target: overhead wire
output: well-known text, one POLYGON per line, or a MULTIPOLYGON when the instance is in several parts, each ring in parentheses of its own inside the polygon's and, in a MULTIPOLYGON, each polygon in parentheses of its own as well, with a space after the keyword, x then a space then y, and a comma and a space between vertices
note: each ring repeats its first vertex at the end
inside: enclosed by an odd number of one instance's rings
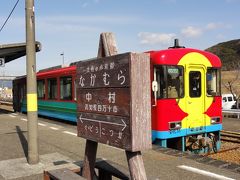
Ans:
POLYGON ((15 9, 19 2, 19 0, 17 0, 15 4, 7 18, 1 27, 0 32, 2 31, 8 21, 15 9))

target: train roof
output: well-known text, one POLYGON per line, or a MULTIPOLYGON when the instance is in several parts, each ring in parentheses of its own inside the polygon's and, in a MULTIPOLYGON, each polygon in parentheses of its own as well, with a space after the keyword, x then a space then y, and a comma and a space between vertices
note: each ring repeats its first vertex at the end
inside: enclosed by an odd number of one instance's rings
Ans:
POLYGON ((59 69, 63 67, 60 65, 57 66, 55 66, 43 69, 39 70, 38 73, 46 72, 49 71, 59 69))
MULTIPOLYGON (((56 66, 48 68, 38 71, 37 73, 37 77, 39 78, 44 77, 48 77, 59 76, 57 75, 63 76, 67 74, 75 73, 76 69, 76 66, 71 66, 65 67, 59 66, 56 66)), ((14 81, 20 81, 22 79, 26 79, 27 76, 25 75, 21 76, 19 76, 14 79, 14 81)))
POLYGON ((155 51, 149 51, 146 53, 150 53, 150 56, 153 63, 160 64, 173 65, 177 65, 183 56, 189 53, 195 52, 201 54, 207 58, 212 65, 212 67, 215 67, 220 68, 221 66, 221 61, 218 56, 215 55, 209 52, 196 49, 186 48, 170 48, 170 49, 155 51))
POLYGON ((86 60, 81 60, 70 63, 70 66, 76 65, 80 62, 81 62, 85 61, 83 62, 95 60, 99 58, 95 57, 94 58, 84 59, 86 60))
POLYGON ((23 76, 17 76, 16 79, 15 77, 13 81, 17 81, 22 79, 26 79, 26 75, 21 75, 23 76))
POLYGON ((38 77, 48 76, 55 75, 61 75, 68 74, 72 72, 76 71, 76 66, 70 66, 66 67, 58 67, 46 69, 42 71, 39 71, 37 74, 38 77))

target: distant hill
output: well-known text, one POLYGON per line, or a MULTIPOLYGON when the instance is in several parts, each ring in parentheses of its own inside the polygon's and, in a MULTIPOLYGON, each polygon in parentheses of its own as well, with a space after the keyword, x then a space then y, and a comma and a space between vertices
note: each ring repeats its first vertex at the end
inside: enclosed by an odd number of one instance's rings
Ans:
POLYGON ((222 70, 226 70, 228 71, 235 70, 240 68, 240 39, 235 39, 237 40, 233 40, 225 42, 220 43, 211 47, 205 50, 216 54, 221 59, 222 63, 222 70))

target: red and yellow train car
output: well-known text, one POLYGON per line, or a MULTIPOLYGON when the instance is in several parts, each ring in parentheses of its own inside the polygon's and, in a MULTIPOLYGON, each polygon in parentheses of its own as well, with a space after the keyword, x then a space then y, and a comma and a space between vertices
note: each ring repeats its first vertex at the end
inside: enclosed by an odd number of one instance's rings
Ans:
MULTIPOLYGON (((169 147, 185 151, 188 149, 196 151, 200 151, 204 149, 211 149, 218 150, 220 147, 220 131, 222 127, 220 80, 221 61, 218 57, 208 52, 204 51, 176 46, 165 50, 146 52, 150 54, 152 86, 152 141, 164 147, 169 147)), ((76 71, 76 67, 74 64, 69 67, 45 70, 37 73, 38 97, 38 114, 61 119, 76 122, 77 118, 76 91, 75 85, 76 71)), ((26 99, 24 98, 25 82, 24 78, 17 78, 14 82, 14 109, 18 111, 26 112, 26 99)))
POLYGON ((216 150, 220 148, 220 135, 219 133, 222 128, 221 99, 220 73, 221 63, 220 59, 216 56, 208 52, 192 49, 179 47, 181 48, 172 48, 160 51, 151 51, 150 53, 152 65, 153 92, 153 100, 154 104, 152 108, 152 139, 164 147, 172 147, 180 149, 184 151, 188 148, 192 150, 200 150, 207 146, 216 150))

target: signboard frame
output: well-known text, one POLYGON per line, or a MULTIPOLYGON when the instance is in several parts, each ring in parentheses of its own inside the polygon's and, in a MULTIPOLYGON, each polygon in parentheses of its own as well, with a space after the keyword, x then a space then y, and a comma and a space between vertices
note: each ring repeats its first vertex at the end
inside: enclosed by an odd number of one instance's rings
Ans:
POLYGON ((149 55, 144 53, 130 53, 121 54, 95 59, 97 60, 84 61, 77 63, 77 78, 76 82, 77 88, 78 118, 78 136, 82 137, 89 140, 106 144, 133 152, 139 151, 151 148, 151 100, 150 77, 150 62, 149 55))

